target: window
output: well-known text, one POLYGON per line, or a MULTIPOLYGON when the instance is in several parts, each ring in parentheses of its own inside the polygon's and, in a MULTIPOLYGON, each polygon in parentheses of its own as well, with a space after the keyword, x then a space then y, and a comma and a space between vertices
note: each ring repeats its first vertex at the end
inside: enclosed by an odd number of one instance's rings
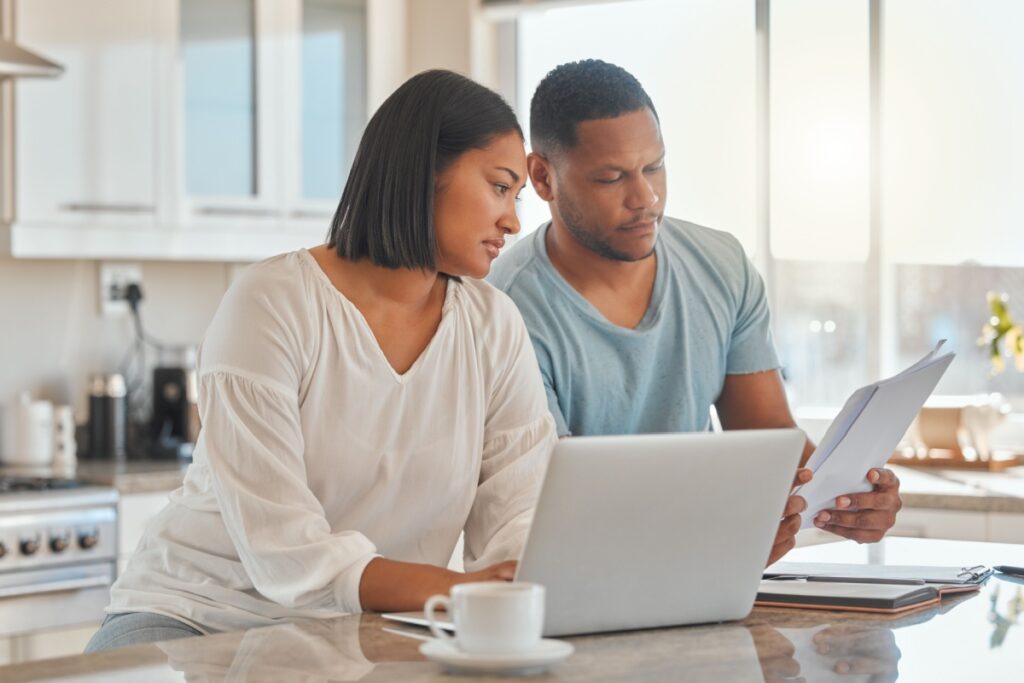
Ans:
MULTIPOLYGON (((945 394, 1002 391, 1024 408, 1024 374, 1011 370, 992 378, 986 350, 976 344, 988 315, 985 294, 990 290, 1009 293, 1011 311, 1024 320, 1024 148, 1024 88, 1024 43, 1019 40, 1024 4, 1012 0, 966 3, 959 0, 832 0, 771 0, 767 28, 769 50, 758 54, 755 0, 630 0, 523 11, 518 20, 518 108, 524 123, 533 89, 549 68, 566 61, 595 56, 622 65, 640 79, 658 106, 668 152, 669 214, 735 233, 764 270, 773 307, 775 335, 793 404, 798 408, 837 407, 856 386, 901 369, 945 337, 959 356, 937 390, 945 394), (770 152, 766 179, 757 175, 758 67, 760 57, 768 57, 767 138, 770 152), (755 254, 759 224, 767 224, 768 254, 755 254), (757 207, 757 184, 768 187, 768 205, 757 207)), ((525 192, 524 231, 546 219, 547 207, 525 192)))
POLYGON ((252 0, 184 0, 181 4, 181 33, 184 80, 185 184, 189 195, 242 197, 256 195, 256 129, 254 8, 252 0))
MULTIPOLYGON (((640 0, 533 11, 523 14, 519 21, 517 110, 521 122, 528 128, 529 98, 546 73, 560 63, 587 58, 599 58, 625 67, 641 81, 657 106, 667 150, 668 213, 734 233, 752 251, 756 242, 756 192, 755 145, 756 113, 755 4, 748 0, 640 0)), ((530 191, 523 193, 522 228, 526 233, 549 219, 547 206, 530 191)))
MULTIPOLYGON (((999 392, 1024 398, 1024 375, 1011 368, 992 378, 987 350, 975 343, 988 316, 985 296, 989 289, 1010 294, 1010 308, 1019 322, 1024 316, 1024 192, 1024 132, 1019 125, 1024 118, 1024 47, 1018 31, 1024 20, 1024 5, 1013 0, 966 3, 947 0, 902 0, 885 3, 884 30, 882 185, 883 256, 892 272, 896 343, 895 358, 902 363, 922 354, 937 338, 948 337, 959 355, 938 389, 945 393, 999 392)), ((1017 400, 1017 410, 1024 408, 1024 400, 1017 400)))
POLYGON ((302 196, 307 199, 336 201, 341 195, 365 121, 365 3, 339 0, 304 0, 302 22, 302 196))

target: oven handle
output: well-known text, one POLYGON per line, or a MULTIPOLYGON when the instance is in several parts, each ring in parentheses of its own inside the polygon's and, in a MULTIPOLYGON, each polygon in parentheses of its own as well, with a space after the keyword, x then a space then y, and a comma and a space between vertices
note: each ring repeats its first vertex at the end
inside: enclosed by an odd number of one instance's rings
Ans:
POLYGON ((52 581, 41 583, 0 587, 0 598, 6 598, 47 593, 71 591, 99 587, 108 587, 110 583, 110 576, 88 576, 77 578, 52 581))

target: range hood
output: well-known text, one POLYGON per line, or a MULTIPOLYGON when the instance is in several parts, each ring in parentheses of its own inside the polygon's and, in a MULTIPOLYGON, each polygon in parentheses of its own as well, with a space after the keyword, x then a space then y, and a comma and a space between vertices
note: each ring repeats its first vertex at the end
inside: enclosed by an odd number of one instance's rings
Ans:
POLYGON ((43 57, 19 46, 10 40, 0 39, 0 78, 13 77, 57 77, 65 70, 62 66, 43 57))

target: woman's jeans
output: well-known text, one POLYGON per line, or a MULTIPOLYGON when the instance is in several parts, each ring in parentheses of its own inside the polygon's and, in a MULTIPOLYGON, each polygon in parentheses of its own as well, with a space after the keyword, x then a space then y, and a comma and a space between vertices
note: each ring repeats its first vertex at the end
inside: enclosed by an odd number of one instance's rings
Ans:
POLYGON ((170 617, 151 613, 129 612, 108 615, 100 628, 87 645, 84 653, 92 653, 127 646, 201 635, 202 633, 189 625, 170 617))

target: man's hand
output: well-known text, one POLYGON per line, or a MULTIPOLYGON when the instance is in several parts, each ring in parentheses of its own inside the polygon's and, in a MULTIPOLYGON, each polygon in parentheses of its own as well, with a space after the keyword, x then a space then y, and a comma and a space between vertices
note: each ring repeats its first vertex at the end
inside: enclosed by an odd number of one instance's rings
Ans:
MULTIPOLYGON (((787 501, 768 561, 767 566, 773 564, 794 547, 796 542, 795 538, 797 533, 800 529, 801 523, 800 513, 806 509, 807 505, 805 499, 799 496, 791 495, 787 501)), ((812 480, 812 470, 802 468, 797 470, 793 483, 793 489, 812 480)))
POLYGON ((903 505, 899 493, 899 480, 890 469, 871 469, 867 475, 867 479, 873 486, 872 492, 847 494, 837 498, 835 509, 821 511, 815 517, 815 525, 822 529, 861 543, 878 542, 895 523, 896 515, 903 505))

